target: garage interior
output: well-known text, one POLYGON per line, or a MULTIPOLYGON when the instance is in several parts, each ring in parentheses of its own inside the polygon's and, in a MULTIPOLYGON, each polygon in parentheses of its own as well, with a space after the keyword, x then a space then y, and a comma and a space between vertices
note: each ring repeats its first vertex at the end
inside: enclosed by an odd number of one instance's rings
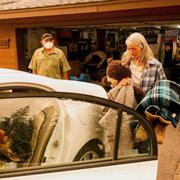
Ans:
POLYGON ((20 69, 25 71, 29 71, 28 66, 31 58, 33 54, 34 50, 41 46, 39 41, 41 36, 44 32, 48 32, 52 33, 55 38, 56 46, 63 50, 72 68, 69 76, 73 79, 78 79, 81 73, 87 73, 89 78, 84 81, 100 82, 105 73, 107 62, 105 61, 101 63, 101 67, 96 68, 100 60, 95 60, 97 64, 92 67, 89 71, 84 72, 83 66, 85 58, 91 51, 92 46, 96 43, 98 50, 102 51, 106 54, 107 58, 111 57, 115 59, 120 59, 122 55, 126 48, 125 43, 126 38, 133 32, 140 32, 146 37, 147 41, 152 49, 155 56, 163 65, 168 79, 175 81, 179 83, 180 81, 180 76, 179 72, 180 64, 180 23, 176 21, 158 22, 154 22, 134 23, 117 23, 105 24, 93 25, 59 26, 55 25, 50 27, 16 28, 16 34, 21 36, 19 41, 17 37, 18 48, 21 44, 20 52, 21 56, 21 65, 20 69), (166 55, 165 46, 169 44, 170 50, 166 55))

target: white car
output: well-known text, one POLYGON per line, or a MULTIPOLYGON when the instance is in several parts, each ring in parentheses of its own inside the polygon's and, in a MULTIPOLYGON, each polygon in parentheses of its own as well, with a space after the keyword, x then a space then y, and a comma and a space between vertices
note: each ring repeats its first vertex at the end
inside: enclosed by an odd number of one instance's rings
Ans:
POLYGON ((0 135, 0 155, 1 165, 0 178, 5 179, 48 179, 52 178, 57 179, 69 179, 76 178, 80 179, 89 178, 105 178, 154 180, 156 178, 157 158, 157 145, 155 135, 149 123, 139 114, 135 111, 120 104, 108 100, 106 91, 100 86, 95 84, 77 81, 63 80, 57 80, 19 71, 7 69, 0 69, 0 129, 7 130, 9 139, 11 139, 12 152, 8 150, 8 154, 1 146, 1 132, 0 135), (127 141, 122 140, 121 135, 123 131, 122 117, 127 114, 130 118, 129 124, 132 141, 134 140, 135 125, 140 122, 144 127, 148 135, 148 149, 142 150, 139 145, 133 143, 129 149, 122 143, 127 141), (116 115, 110 120, 115 119, 114 146, 113 150, 111 149, 107 139, 106 131, 97 123, 103 116, 106 108, 112 108, 116 115), (23 128, 19 127, 12 127, 13 122, 22 122, 24 123, 24 119, 27 123, 23 124, 23 128), (28 142, 25 128, 28 123, 27 129, 32 138, 28 142), (16 142, 16 135, 21 141, 27 143, 24 147, 21 142, 18 147, 18 139, 16 142), (6 128, 11 125, 11 128, 6 128), (18 132, 18 128, 21 128, 18 132))

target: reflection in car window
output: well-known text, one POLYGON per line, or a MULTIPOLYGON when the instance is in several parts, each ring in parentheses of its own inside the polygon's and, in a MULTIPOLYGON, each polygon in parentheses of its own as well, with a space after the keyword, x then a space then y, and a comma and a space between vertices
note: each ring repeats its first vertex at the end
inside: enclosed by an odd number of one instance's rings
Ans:
POLYGON ((135 134, 137 126, 140 123, 138 117, 126 112, 119 107, 118 109, 110 108, 99 104, 65 98, 44 98, 33 97, 29 98, 6 98, 0 99, 0 169, 2 170, 29 167, 34 167, 50 165, 63 165, 74 162, 85 162, 101 160, 106 161, 114 159, 115 146, 117 150, 118 159, 130 159, 133 157, 150 156, 152 145, 150 145, 150 141, 147 141, 148 151, 141 151, 139 144, 135 140, 135 134), (108 120, 109 125, 105 127, 101 123, 107 108, 111 110, 111 115, 108 120), (4 139, 7 135, 8 141, 8 146, 4 150, 4 139), (109 136, 108 127, 110 127, 111 134, 109 136), (17 123, 22 124, 22 126, 16 127, 17 123), (116 127, 118 121, 120 126, 116 127), (117 129, 121 130, 119 135, 117 129), (21 140, 19 144, 15 143, 21 140))
MULTIPOLYGON (((147 124, 142 122, 142 117, 132 110, 127 111, 125 107, 108 100, 97 100, 101 98, 95 98, 90 96, 80 95, 75 96, 67 93, 65 97, 64 97, 63 93, 45 93, 41 96, 44 93, 26 93, 23 97, 18 93, 0 95, 0 170, 0 176, 3 175, 3 170, 21 170, 25 173, 24 168, 50 167, 56 165, 69 167, 75 162, 76 169, 81 163, 94 164, 100 162, 108 162, 114 160, 126 159, 129 163, 133 158, 142 157, 150 157, 156 154, 156 149, 154 146, 152 139, 155 135, 148 139, 146 151, 142 151, 140 145, 135 139, 136 129, 140 123, 147 130, 147 124), (107 129, 103 127, 100 122, 104 116, 107 108, 109 108, 112 112, 108 122, 113 125, 111 138, 112 142, 109 141, 107 129), (14 126, 18 124, 23 124, 23 128, 14 126), (8 142, 8 146, 4 147, 4 142, 8 142), (24 97, 29 94, 31 95, 26 98, 24 97), (46 98, 52 94, 52 97, 46 98), (15 134, 17 135, 12 138, 11 137, 15 134), (19 145, 13 142, 19 142, 19 145)), ((152 132, 151 131, 147 132, 148 138, 152 132)))
POLYGON ((4 168, 7 164, 7 167, 10 167, 8 163, 13 164, 13 167, 17 167, 33 165, 39 165, 42 160, 41 160, 43 152, 39 151, 42 149, 45 149, 46 145, 45 141, 49 139, 56 123, 58 119, 58 115, 59 109, 56 104, 55 100, 51 100, 47 99, 42 101, 43 100, 33 99, 1 99, 0 104, 1 109, 0 114, 1 119, 0 120, 0 129, 2 132, 0 136, 2 136, 1 140, 0 149, 1 155, 0 157, 2 162, 6 162, 3 166, 4 168), (6 138, 6 140, 3 139, 6 138))

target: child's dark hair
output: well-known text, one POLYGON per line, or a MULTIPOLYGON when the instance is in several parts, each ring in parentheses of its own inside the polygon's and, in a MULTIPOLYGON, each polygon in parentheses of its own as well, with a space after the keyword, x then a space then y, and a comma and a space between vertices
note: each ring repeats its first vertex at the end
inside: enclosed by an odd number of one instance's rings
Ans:
POLYGON ((129 67, 124 66, 120 60, 114 60, 110 62, 108 62, 107 72, 106 70, 107 76, 108 76, 112 78, 120 81, 124 78, 128 78, 129 77, 130 79, 131 75, 131 72, 129 68, 129 67))

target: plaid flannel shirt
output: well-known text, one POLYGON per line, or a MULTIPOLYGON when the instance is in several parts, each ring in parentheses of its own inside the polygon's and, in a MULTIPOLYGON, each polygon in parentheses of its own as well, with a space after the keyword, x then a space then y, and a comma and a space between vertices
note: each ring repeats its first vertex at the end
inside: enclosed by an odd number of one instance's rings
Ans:
POLYGON ((165 119, 172 122, 172 123, 175 128, 179 120, 180 112, 180 85, 172 81, 168 80, 159 80, 155 85, 146 95, 141 102, 137 105, 136 110, 141 113, 144 114, 145 111, 150 107, 157 107, 157 111, 158 110, 156 113, 165 119))
POLYGON ((154 59, 150 60, 149 60, 147 65, 142 75, 141 80, 142 78, 141 83, 141 87, 144 93, 146 94, 149 90, 153 88, 154 84, 158 81, 162 79, 166 79, 166 76, 163 69, 162 65, 158 60, 154 59))

